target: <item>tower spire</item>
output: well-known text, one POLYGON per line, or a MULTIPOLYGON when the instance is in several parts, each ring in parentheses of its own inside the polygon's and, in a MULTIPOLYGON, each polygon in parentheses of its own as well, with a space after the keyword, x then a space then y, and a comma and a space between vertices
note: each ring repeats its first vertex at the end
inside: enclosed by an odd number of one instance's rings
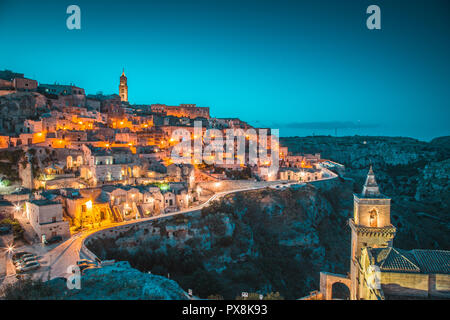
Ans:
POLYGON ((373 171, 372 165, 370 165, 369 171, 364 185, 363 188, 362 194, 364 197, 379 196, 380 192, 379 187, 376 181, 374 172, 373 171))

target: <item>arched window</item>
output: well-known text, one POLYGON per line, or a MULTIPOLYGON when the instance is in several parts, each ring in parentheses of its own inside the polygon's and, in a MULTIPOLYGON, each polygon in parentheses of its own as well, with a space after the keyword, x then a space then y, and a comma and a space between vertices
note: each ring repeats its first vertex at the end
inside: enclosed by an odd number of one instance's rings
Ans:
POLYGON ((369 223, 370 227, 378 227, 378 213, 376 209, 375 208, 370 211, 369 212, 369 223))

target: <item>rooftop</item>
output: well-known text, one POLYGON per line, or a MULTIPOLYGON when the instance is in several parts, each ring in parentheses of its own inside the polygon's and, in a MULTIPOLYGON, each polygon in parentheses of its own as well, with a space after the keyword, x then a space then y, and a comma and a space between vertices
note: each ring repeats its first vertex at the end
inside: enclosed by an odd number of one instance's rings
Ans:
POLYGON ((33 200, 29 201, 29 202, 38 206, 43 206, 54 205, 61 204, 58 202, 45 199, 41 199, 43 200, 33 200))
POLYGON ((375 265, 380 267, 381 271, 408 272, 430 274, 450 274, 450 251, 442 250, 432 250, 414 249, 410 251, 389 247, 387 248, 370 248, 369 250, 374 260, 375 265))

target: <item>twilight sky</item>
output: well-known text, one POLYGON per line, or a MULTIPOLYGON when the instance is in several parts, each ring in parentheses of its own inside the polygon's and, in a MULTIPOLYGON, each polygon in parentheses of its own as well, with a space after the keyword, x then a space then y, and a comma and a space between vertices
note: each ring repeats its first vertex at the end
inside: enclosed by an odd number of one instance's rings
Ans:
POLYGON ((128 81, 130 102, 140 104, 163 103, 168 104, 191 103, 211 107, 211 115, 219 117, 238 117, 257 126, 280 128, 280 135, 332 134, 336 134, 402 135, 427 140, 437 136, 450 134, 450 34, 450 1, 316 0, 301 1, 221 0, 85 1, 81 0, 35 1, 0 0, 0 69, 11 69, 43 83, 73 83, 86 89, 86 93, 117 93, 120 74, 124 66, 128 81), (381 7, 382 30, 367 30, 365 9, 373 3, 381 7), (67 30, 66 25, 66 7, 75 3, 81 7, 81 30, 67 30))

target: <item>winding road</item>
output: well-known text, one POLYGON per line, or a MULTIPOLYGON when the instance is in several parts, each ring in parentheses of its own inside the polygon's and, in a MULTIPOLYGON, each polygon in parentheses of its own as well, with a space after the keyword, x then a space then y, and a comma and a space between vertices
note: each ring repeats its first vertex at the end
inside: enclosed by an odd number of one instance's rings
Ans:
MULTIPOLYGON (((41 264, 41 268, 32 274, 33 278, 37 279, 48 280, 60 277, 66 277, 71 272, 67 269, 75 264, 79 259, 92 259, 83 252, 84 241, 91 235, 97 232, 126 225, 136 224, 183 214, 187 214, 197 212, 215 200, 219 199, 229 194, 240 192, 262 189, 269 187, 277 189, 282 189, 294 185, 305 184, 297 181, 292 182, 282 181, 272 181, 270 182, 255 182, 254 186, 232 189, 216 193, 200 205, 170 213, 166 213, 151 217, 111 224, 106 226, 81 232, 73 235, 68 239, 62 243, 58 244, 53 247, 45 246, 41 244, 35 244, 31 246, 25 246, 20 248, 16 248, 17 252, 23 250, 33 252, 38 255, 38 260, 41 264)), ((0 275, 0 289, 6 284, 16 281, 16 276, 14 267, 10 259, 6 259, 7 272, 3 279, 0 275)), ((319 180, 327 180, 336 178, 338 176, 326 169, 329 173, 329 175, 319 180)))
MULTIPOLYGON (((258 183, 257 185, 250 187, 238 189, 233 189, 216 193, 200 205, 170 213, 161 214, 157 216, 135 220, 131 220, 118 223, 110 224, 106 226, 81 232, 73 235, 68 239, 62 243, 58 244, 53 248, 39 244, 17 248, 18 251, 23 250, 34 252, 38 255, 38 260, 41 264, 41 268, 32 274, 35 279, 49 280, 60 277, 65 277, 69 274, 68 269, 70 266, 75 265, 78 260, 91 258, 84 254, 82 248, 85 240, 91 235, 99 231, 118 227, 131 224, 136 224, 183 214, 187 214, 197 212, 208 205, 215 200, 217 200, 229 194, 240 192, 262 189, 274 185, 273 182, 264 184, 258 183)), ((7 271, 6 275, 2 280, 0 277, 0 287, 6 284, 16 281, 16 277, 14 268, 10 259, 7 259, 10 266, 7 271)), ((293 184, 298 184, 298 182, 284 182, 283 186, 289 186, 293 184)))

